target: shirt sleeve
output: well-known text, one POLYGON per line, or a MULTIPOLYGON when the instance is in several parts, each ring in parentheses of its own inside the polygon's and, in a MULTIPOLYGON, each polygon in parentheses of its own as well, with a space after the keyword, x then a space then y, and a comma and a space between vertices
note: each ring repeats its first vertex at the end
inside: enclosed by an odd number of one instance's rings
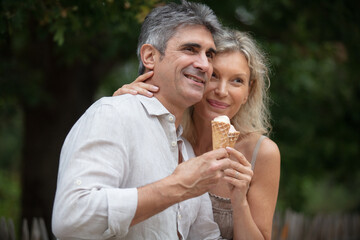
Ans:
POLYGON ((112 105, 94 103, 74 126, 65 140, 60 157, 58 183, 54 206, 52 226, 54 234, 60 239, 106 239, 114 236, 121 237, 126 236, 137 207, 137 189, 122 187, 125 177, 129 162, 127 147, 128 131, 120 116, 112 105))

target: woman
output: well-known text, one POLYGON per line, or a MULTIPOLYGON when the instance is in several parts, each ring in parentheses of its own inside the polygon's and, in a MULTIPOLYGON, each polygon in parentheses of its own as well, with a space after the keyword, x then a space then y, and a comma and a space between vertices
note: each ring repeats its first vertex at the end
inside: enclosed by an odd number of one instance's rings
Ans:
MULTIPOLYGON (((243 171, 239 173, 227 169, 224 179, 209 192, 213 206, 214 220, 218 223, 222 237, 229 239, 271 239, 272 224, 277 198, 280 174, 280 153, 276 143, 263 135, 269 135, 270 127, 266 93, 268 80, 267 69, 264 56, 249 35, 238 31, 227 30, 219 39, 215 39, 217 46, 217 54, 213 62, 214 71, 211 80, 207 83, 203 99, 188 110, 183 119, 184 136, 189 142, 185 144, 192 146, 195 155, 199 155, 212 150, 211 120, 220 115, 227 115, 236 129, 241 133, 234 148, 243 154, 244 158, 241 162, 243 171)), ((150 97, 158 90, 156 86, 146 84, 145 81, 152 76, 152 72, 140 76, 131 84, 125 85, 113 94, 118 95, 126 93, 135 94, 142 94, 150 97)), ((192 152, 191 146, 188 152, 192 152)))

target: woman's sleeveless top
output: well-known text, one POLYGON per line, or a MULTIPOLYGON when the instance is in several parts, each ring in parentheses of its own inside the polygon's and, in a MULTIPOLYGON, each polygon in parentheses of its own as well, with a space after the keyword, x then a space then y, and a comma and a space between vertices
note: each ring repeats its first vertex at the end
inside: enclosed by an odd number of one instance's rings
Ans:
MULTIPOLYGON (((221 234, 222 238, 228 239, 232 239, 233 237, 233 212, 231 202, 229 198, 223 198, 210 193, 209 193, 212 204, 214 219, 217 224, 218 224, 221 234)), ((252 168, 254 170, 257 154, 260 147, 262 141, 266 138, 265 136, 261 136, 258 141, 254 149, 251 162, 252 168)))

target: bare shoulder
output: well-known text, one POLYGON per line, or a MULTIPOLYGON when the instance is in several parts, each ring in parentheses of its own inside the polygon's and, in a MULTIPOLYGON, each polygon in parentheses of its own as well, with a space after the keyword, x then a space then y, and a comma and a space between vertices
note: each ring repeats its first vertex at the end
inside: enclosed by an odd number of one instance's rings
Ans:
MULTIPOLYGON (((257 158, 258 162, 259 160, 261 161, 267 159, 267 160, 276 161, 276 162, 280 161, 280 151, 277 145, 274 141, 269 138, 265 138, 262 142, 260 147, 259 150, 257 158)), ((275 163, 274 161, 273 163, 275 163)))
POLYGON ((272 182, 278 182, 280 175, 280 152, 278 147, 276 143, 272 140, 266 137, 262 142, 259 149, 257 157, 256 164, 254 170, 254 180, 258 180, 262 179, 270 184, 272 182))

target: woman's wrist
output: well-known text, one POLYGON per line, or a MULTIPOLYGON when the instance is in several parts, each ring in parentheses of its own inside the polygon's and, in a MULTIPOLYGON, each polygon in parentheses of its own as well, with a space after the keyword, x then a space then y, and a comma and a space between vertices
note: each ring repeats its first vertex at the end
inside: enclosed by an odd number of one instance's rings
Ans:
POLYGON ((249 204, 248 203, 247 198, 239 198, 241 199, 237 198, 239 199, 233 199, 231 200, 232 204, 233 211, 243 211, 248 209, 249 208, 249 204))

